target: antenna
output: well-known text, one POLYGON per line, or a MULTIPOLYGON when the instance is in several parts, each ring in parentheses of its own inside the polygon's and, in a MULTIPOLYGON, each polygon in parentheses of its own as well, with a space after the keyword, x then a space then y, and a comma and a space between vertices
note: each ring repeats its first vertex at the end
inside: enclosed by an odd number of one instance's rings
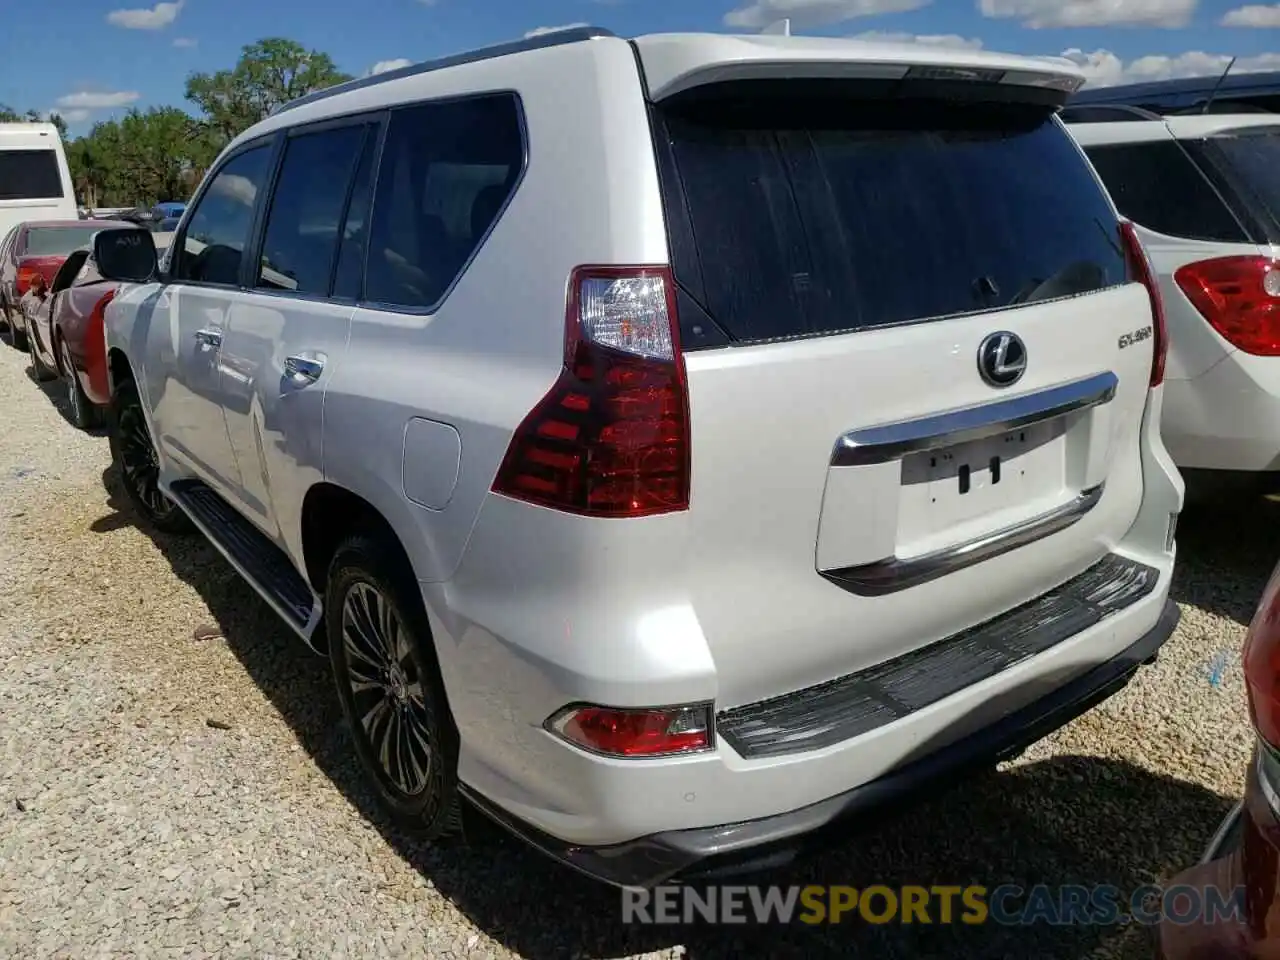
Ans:
POLYGON ((771 35, 788 37, 791 36, 791 22, 790 18, 784 18, 769 25, 761 31, 761 35, 771 35))
POLYGON ((1201 114, 1208 114, 1211 106, 1222 84, 1238 58, 1233 56, 1225 69, 1210 93, 1201 110, 1201 114))

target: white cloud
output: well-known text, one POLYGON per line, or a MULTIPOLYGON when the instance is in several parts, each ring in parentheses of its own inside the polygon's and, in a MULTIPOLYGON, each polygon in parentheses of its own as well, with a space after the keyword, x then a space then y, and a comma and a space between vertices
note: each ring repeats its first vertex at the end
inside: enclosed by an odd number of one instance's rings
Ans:
POLYGON ((528 31, 524 35, 525 38, 531 38, 561 31, 580 28, 590 26, 586 23, 577 22, 558 26, 540 26, 528 31))
POLYGON ((1280 27, 1280 4, 1252 4, 1230 10, 1223 16, 1220 22, 1221 26, 1236 27, 1274 28, 1280 27))
POLYGON ((983 47, 983 41, 978 38, 968 38, 955 34, 917 35, 901 32, 867 31, 852 36, 851 39, 869 42, 886 43, 912 43, 947 48, 977 50, 983 47))
POLYGON ((398 58, 389 60, 381 61, 376 63, 371 67, 366 75, 375 75, 402 68, 411 65, 413 61, 405 58, 398 58))
POLYGON ((115 108, 129 105, 137 101, 141 95, 135 91, 107 92, 82 91, 60 97, 56 102, 59 108, 74 109, 85 109, 90 110, 115 108))
MULTIPOLYGON (((1087 53, 1077 48, 1065 50, 1063 56, 1080 66, 1088 78, 1088 86, 1092 87, 1190 77, 1220 75, 1231 59, 1230 55, 1191 51, 1173 56, 1161 55, 1149 55, 1125 62, 1110 51, 1102 49, 1087 53)), ((1274 70, 1280 70, 1280 53, 1265 53, 1253 56, 1239 58, 1232 70, 1232 74, 1274 70)))
POLYGON ((746 5, 732 10, 724 16, 724 23, 730 27, 760 29, 784 19, 790 19, 795 28, 833 24, 861 17, 914 10, 929 5, 933 0, 752 0, 746 5))
POLYGON ((172 45, 178 48, 193 48, 197 46, 197 40, 186 37, 178 37, 173 40, 172 45))
POLYGON ((1137 26, 1176 28, 1188 26, 1199 0, 979 0, 979 8, 983 15, 992 18, 1016 18, 1029 28, 1120 26, 1137 26))
POLYGON ((172 0, 172 2, 159 2, 150 8, 135 8, 115 10, 109 13, 106 18, 110 24, 128 29, 158 30, 168 26, 175 21, 186 0, 172 0))

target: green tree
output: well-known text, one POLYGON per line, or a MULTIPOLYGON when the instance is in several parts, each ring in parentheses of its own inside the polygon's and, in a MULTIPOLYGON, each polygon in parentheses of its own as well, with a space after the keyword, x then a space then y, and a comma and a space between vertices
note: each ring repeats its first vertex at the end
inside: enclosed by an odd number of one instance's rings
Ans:
POLYGON ((294 41, 279 37, 263 39, 244 47, 234 68, 213 73, 192 73, 186 83, 186 98, 200 108, 213 132, 223 145, 283 104, 314 91, 352 79, 350 75, 340 72, 328 54, 305 48, 294 41))
POLYGON ((67 125, 64 119, 57 113, 52 113, 46 118, 33 108, 21 113, 6 105, 0 103, 0 122, 38 122, 45 121, 53 123, 58 130, 61 138, 65 141, 68 135, 67 125))

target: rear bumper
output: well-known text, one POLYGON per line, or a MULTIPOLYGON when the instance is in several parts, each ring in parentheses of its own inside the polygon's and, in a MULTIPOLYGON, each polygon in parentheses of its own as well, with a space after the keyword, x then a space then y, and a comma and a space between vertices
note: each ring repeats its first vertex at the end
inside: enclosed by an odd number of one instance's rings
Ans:
POLYGON ((1221 471, 1272 471, 1280 469, 1280 360, 1234 353, 1193 380, 1166 380, 1161 431, 1166 446, 1179 468, 1221 471))
POLYGON ((1014 754, 1085 712, 1124 687, 1140 665, 1151 660, 1173 632, 1180 618, 1177 606, 1167 599, 1156 625, 1113 657, 1020 709, 952 743, 854 789, 803 808, 750 821, 654 834, 619 844, 597 846, 568 843, 514 817, 474 791, 465 790, 468 801, 523 840, 570 867, 599 880, 619 886, 651 886, 670 881, 748 872, 777 867, 828 841, 832 833, 848 828, 851 821, 865 822, 875 813, 894 808, 929 785, 964 771, 1014 754))

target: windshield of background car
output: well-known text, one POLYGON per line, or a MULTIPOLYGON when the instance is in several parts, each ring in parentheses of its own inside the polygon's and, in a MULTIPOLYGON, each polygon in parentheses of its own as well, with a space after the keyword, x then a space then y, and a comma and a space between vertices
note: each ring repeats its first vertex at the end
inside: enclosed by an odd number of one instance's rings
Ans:
POLYGON ((91 227, 72 226, 68 227, 32 227, 27 232, 24 256, 38 256, 67 254, 89 243, 95 231, 103 228, 101 224, 96 223, 91 227))

